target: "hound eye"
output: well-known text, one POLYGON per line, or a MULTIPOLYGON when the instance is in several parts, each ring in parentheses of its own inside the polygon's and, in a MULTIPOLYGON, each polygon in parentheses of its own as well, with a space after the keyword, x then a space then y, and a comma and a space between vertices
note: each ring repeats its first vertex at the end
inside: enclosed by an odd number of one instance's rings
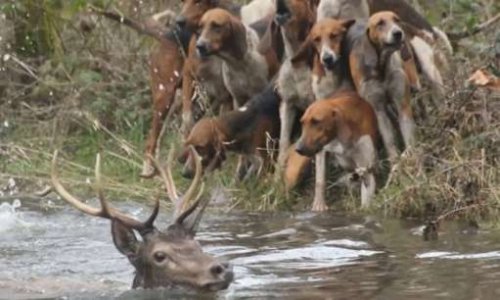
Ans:
POLYGON ((321 39, 319 38, 321 37, 315 37, 313 40, 314 43, 319 43, 321 39))
POLYGON ((331 40, 335 40, 338 36, 337 34, 331 33, 329 37, 331 40))
POLYGON ((320 121, 317 119, 313 118, 312 120, 311 118, 311 124, 312 126, 316 126, 319 125, 320 121))
POLYGON ((380 20, 377 24, 378 27, 383 27, 385 24, 386 23, 385 20, 380 20))
POLYGON ((161 251, 157 251, 159 252, 155 252, 153 256, 154 256, 154 258, 157 263, 161 263, 165 261, 167 257, 166 253, 161 251))

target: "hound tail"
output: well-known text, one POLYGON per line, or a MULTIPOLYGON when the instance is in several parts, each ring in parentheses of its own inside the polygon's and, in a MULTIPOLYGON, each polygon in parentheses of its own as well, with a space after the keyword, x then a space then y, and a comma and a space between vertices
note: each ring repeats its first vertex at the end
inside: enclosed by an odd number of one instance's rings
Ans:
POLYGON ((433 27, 433 30, 436 37, 436 40, 441 41, 445 48, 448 50, 449 54, 453 54, 453 48, 449 39, 446 33, 441 30, 437 27, 433 27))

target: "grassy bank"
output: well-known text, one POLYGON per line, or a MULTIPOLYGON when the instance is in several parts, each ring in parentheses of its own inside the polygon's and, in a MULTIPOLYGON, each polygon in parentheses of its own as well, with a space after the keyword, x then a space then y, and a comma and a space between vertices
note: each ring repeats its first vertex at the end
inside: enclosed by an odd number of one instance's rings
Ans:
MULTIPOLYGON (((13 18, 25 13, 29 8, 20 1, 16 7, 1 7, 15 32, 11 40, 15 51, 9 50, 11 54, 0 61, 1 73, 0 101, 0 186, 7 194, 9 179, 14 178, 21 192, 29 193, 48 184, 51 156, 54 149, 61 149, 60 171, 63 181, 81 195, 90 195, 89 184, 93 177, 93 166, 96 152, 100 151, 104 157, 103 170, 106 190, 112 198, 152 199, 160 189, 159 181, 139 179, 143 147, 150 120, 151 104, 148 77, 148 55, 155 42, 118 24, 81 15, 82 7, 37 7, 52 14, 53 23, 30 19, 23 22, 13 18), (14 37, 28 25, 41 31, 46 40, 42 43, 36 35, 22 41, 14 37), (96 27, 85 31, 81 23, 90 21, 96 27), (66 13, 57 14, 58 9, 69 9, 66 13)), ((483 90, 476 90, 464 84, 469 75, 479 67, 499 68, 499 63, 494 58, 495 29, 458 42, 445 77, 447 95, 432 105, 425 90, 414 98, 418 128, 418 141, 415 148, 404 154, 388 185, 379 189, 373 210, 392 215, 426 218, 439 216, 496 217, 500 203, 500 96, 483 90)), ((235 207, 252 210, 297 209, 307 208, 312 201, 311 181, 298 191, 285 195, 281 184, 276 184, 271 176, 243 183, 234 182, 235 157, 231 157, 222 170, 206 178, 207 194, 222 192, 229 200, 219 204, 228 209, 235 207)), ((440 24, 446 31, 461 31, 499 11, 498 7, 486 8, 472 1, 442 1, 438 8, 434 7, 430 16, 434 24, 440 24), (446 12, 441 22, 437 13, 446 12)), ((335 187, 329 193, 329 198, 336 209, 357 210, 357 190, 335 187)), ((170 147, 180 145, 179 120, 175 115, 168 123, 163 140, 160 157, 165 158, 170 147)), ((132 5, 121 8, 125 14, 141 19, 163 6, 165 1, 152 1, 137 12, 132 5)), ((190 182, 182 179, 176 168, 175 179, 182 188, 190 182)), ((337 174, 332 174, 330 181, 335 182, 337 174)))

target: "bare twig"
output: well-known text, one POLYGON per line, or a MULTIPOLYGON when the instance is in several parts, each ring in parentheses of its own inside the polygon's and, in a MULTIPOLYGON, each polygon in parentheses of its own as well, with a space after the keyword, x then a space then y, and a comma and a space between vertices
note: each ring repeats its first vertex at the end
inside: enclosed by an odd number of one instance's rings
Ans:
POLYGON ((455 41, 472 36, 486 29, 494 24, 498 21, 500 20, 500 14, 499 12, 496 16, 480 24, 469 30, 464 31, 460 32, 448 32, 446 33, 449 39, 455 41))

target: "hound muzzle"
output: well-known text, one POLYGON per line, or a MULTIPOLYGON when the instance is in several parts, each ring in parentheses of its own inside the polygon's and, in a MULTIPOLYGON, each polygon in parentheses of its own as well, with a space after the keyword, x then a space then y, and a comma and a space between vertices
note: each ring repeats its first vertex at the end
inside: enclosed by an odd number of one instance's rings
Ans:
POLYGON ((394 25, 387 33, 385 41, 386 44, 390 46, 399 46, 402 44, 404 37, 404 33, 402 29, 398 26, 394 25))
POLYGON ((325 68, 329 70, 333 70, 339 59, 338 55, 331 49, 328 47, 323 46, 320 55, 321 63, 325 68))

